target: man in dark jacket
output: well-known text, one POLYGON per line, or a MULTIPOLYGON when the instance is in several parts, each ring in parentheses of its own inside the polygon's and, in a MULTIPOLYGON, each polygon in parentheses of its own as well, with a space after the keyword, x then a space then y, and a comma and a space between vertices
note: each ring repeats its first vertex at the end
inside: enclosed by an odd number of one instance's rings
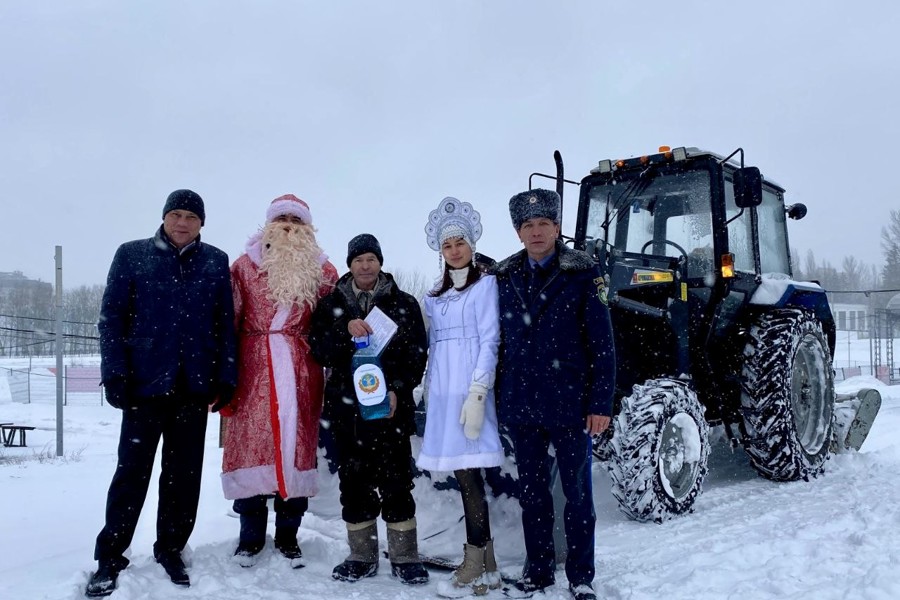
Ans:
POLYGON ((427 354, 427 340, 420 307, 414 297, 400 290, 390 274, 381 271, 383 257, 378 239, 369 234, 361 234, 349 241, 347 262, 350 272, 340 278, 333 293, 319 301, 312 319, 309 341, 312 353, 319 363, 332 370, 325 389, 322 425, 333 437, 336 446, 342 515, 347 527, 350 556, 333 570, 333 579, 353 582, 376 574, 378 561, 378 539, 376 519, 380 514, 386 524, 392 574, 408 584, 425 583, 428 576, 418 556, 410 438, 415 431, 413 390, 423 377, 427 354), (372 330, 363 319, 376 306, 398 325, 398 330, 381 355, 380 360, 391 405, 391 413, 387 418, 363 420, 357 400, 351 365, 355 347, 353 338, 364 336, 372 330))
POLYGON ((610 423, 615 377, 614 348, 603 279, 589 255, 566 247, 559 239, 559 197, 554 191, 538 189, 514 195, 509 204, 512 222, 525 249, 501 262, 496 268, 501 320, 501 341, 497 382, 499 419, 507 426, 514 443, 520 486, 520 497, 527 562, 522 578, 506 591, 508 596, 527 597, 555 583, 555 556, 553 538, 553 505, 550 487, 549 445, 553 444, 566 503, 564 518, 568 552, 565 566, 570 591, 576 600, 593 600, 595 512, 593 506, 591 472, 591 436, 603 432, 610 423))
POLYGON ((236 383, 236 343, 228 255, 200 240, 199 232, 206 218, 201 196, 190 190, 177 190, 168 196, 163 212, 163 223, 153 238, 125 243, 118 249, 112 263, 102 301, 100 321, 101 374, 108 404, 123 411, 117 465, 108 493, 105 524, 96 541, 94 557, 99 563, 87 586, 85 595, 93 597, 112 594, 119 574, 130 562, 122 555, 130 545, 147 492, 159 439, 163 439, 156 540, 153 555, 176 585, 190 585, 181 554, 193 529, 198 505, 208 409, 218 410, 229 402, 236 383))

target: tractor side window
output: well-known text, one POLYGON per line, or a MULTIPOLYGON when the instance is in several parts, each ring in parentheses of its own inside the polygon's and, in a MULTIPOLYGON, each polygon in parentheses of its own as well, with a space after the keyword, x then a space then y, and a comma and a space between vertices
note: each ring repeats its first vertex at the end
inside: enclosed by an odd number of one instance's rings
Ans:
MULTIPOLYGON (((728 226, 728 240, 729 250, 734 256, 736 270, 751 273, 755 273, 750 210, 745 210, 743 214, 735 220, 730 222, 728 226)), ((724 187, 726 199, 726 220, 730 220, 741 211, 735 204, 733 182, 730 178, 726 178, 724 187)))
POLYGON ((779 273, 790 274, 790 270, 787 251, 786 222, 786 216, 783 203, 776 193, 764 188, 762 204, 757 208, 758 225, 760 245, 761 268, 763 273, 779 273))

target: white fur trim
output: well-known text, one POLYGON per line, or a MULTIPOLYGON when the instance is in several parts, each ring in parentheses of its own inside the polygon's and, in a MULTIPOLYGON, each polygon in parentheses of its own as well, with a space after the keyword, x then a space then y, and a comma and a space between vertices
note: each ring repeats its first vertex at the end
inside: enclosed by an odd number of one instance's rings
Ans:
POLYGON ((307 204, 302 200, 292 195, 288 194, 275 199, 270 205, 266 213, 266 222, 270 223, 277 217, 283 215, 290 215, 298 217, 306 224, 312 224, 312 218, 310 210, 307 204))
MULTIPOLYGON (((277 407, 281 436, 280 440, 275 441, 279 443, 282 459, 282 471, 285 475, 285 485, 294 466, 297 438, 297 391, 296 380, 290 348, 283 334, 273 333, 268 336, 268 342, 271 358, 277 407)), ((271 325, 271 330, 276 331, 281 330, 286 322, 293 307, 287 307, 279 305, 271 325)))
MULTIPOLYGON (((254 466, 221 474, 224 495, 227 500, 232 500, 252 497, 258 495, 260 490, 268 489, 274 494, 279 493, 274 465, 254 466)), ((302 471, 293 468, 285 474, 286 484, 286 489, 289 498, 300 497, 312 497, 318 493, 318 472, 314 469, 302 471)))
POLYGON ((421 452, 416 462, 417 467, 428 471, 449 472, 460 469, 479 468, 489 468, 503 465, 505 459, 503 451, 491 453, 482 453, 464 454, 460 456, 442 457, 435 457, 424 455, 421 452))

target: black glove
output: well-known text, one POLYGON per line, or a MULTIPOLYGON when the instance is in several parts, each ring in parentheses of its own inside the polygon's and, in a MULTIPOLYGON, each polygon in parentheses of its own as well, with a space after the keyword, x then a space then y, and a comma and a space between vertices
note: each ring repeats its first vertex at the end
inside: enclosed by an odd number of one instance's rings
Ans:
POLYGON ((127 400, 128 390, 128 386, 127 381, 123 378, 117 378, 103 383, 105 393, 106 401, 109 405, 115 408, 120 409, 124 406, 127 400))
POLYGON ((231 402, 235 391, 233 386, 226 384, 220 386, 218 395, 210 410, 215 413, 228 406, 231 402))

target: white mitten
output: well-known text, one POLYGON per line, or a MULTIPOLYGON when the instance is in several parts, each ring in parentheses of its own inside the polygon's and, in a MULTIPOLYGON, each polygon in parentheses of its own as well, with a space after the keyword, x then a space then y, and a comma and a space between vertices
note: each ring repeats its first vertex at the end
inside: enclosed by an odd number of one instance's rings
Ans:
POLYGON ((472 383, 469 389, 469 393, 462 407, 459 423, 464 426, 464 433, 467 438, 474 440, 479 437, 484 422, 485 400, 487 393, 487 388, 483 385, 479 383, 472 383))

